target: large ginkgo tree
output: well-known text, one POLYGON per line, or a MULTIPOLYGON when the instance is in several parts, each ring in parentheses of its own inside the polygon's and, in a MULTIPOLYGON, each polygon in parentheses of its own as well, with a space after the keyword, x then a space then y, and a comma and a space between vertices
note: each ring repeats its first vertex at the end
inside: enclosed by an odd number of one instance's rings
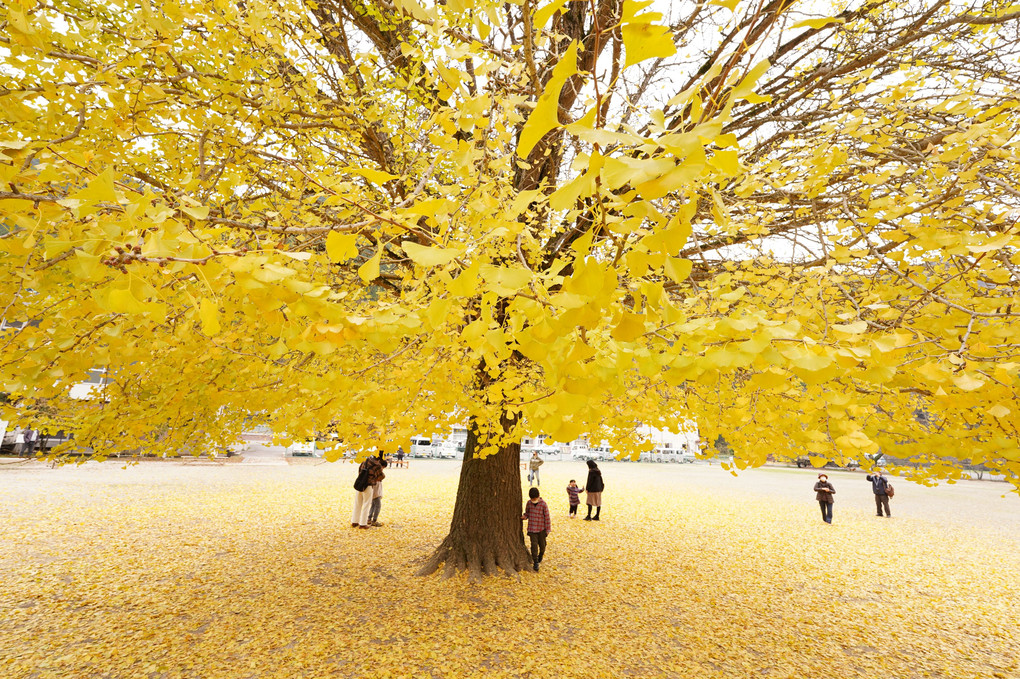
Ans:
POLYGON ((9 326, 0 337, 5 413, 22 421, 57 422, 98 455, 133 447, 172 453, 229 441, 243 426, 265 421, 287 437, 332 431, 343 450, 393 449, 414 434, 470 425, 450 533, 421 570, 517 571, 528 563, 520 526, 519 439, 525 433, 609 441, 626 454, 643 450, 638 424, 670 428, 695 420, 706 440, 723 434, 739 467, 761 464, 771 454, 841 460, 884 454, 916 463, 919 478, 953 478, 964 464, 981 464, 1018 479, 1019 221, 1020 9, 1007 1, 872 0, 801 3, 791 1, 467 0, 204 0, 200 2, 13 0, 0 10, 0 307, 9 326), (104 371, 106 385, 86 400, 67 397, 90 370, 104 371))

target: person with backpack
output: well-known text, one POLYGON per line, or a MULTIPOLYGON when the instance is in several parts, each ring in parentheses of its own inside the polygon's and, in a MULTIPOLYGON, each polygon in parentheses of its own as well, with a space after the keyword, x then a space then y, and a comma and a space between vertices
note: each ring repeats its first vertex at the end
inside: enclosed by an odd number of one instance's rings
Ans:
POLYGON ((539 472, 539 468, 545 463, 539 456, 537 451, 534 451, 529 462, 530 472, 528 476, 529 485, 540 485, 539 472))
POLYGON ((373 456, 366 459, 359 467, 359 473, 354 483, 356 493, 352 515, 351 525, 355 528, 369 529, 369 516, 375 491, 375 485, 381 483, 385 476, 382 468, 387 464, 383 459, 384 454, 381 450, 378 457, 373 456))
POLYGON ((871 481, 876 505, 877 516, 882 517, 884 508, 886 518, 892 517, 889 506, 889 499, 893 493, 892 486, 884 476, 882 470, 876 470, 873 474, 866 475, 866 480, 871 481))
POLYGON ((588 513, 584 520, 587 521, 596 521, 600 520, 601 503, 601 495, 604 488, 604 483, 601 472, 594 460, 588 460, 587 465, 589 469, 587 480, 585 485, 586 501, 588 513), (593 506, 597 509, 594 517, 591 516, 593 506))

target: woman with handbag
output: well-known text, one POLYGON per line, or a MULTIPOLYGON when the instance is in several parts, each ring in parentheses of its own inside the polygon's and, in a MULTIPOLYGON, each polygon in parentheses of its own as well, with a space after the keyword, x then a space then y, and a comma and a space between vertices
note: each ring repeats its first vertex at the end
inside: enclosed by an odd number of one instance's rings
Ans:
POLYGON ((369 513, 371 508, 374 492, 374 486, 385 478, 383 467, 387 464, 382 459, 383 454, 381 450, 378 457, 368 457, 359 467, 359 473, 354 483, 354 488, 356 492, 351 523, 353 528, 369 529, 369 513))

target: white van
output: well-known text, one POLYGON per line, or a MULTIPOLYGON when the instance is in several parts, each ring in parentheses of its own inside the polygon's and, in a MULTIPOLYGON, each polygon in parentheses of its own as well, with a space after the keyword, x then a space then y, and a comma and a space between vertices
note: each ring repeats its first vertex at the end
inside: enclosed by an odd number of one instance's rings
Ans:
POLYGON ((427 437, 416 436, 411 438, 410 443, 410 449, 408 452, 409 456, 419 458, 425 457, 429 458, 433 457, 432 440, 427 437))

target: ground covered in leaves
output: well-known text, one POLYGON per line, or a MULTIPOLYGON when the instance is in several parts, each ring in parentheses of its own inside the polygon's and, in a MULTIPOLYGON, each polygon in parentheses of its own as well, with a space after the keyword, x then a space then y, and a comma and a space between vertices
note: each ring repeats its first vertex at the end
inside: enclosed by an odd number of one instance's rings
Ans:
POLYGON ((814 472, 788 469, 757 470, 733 477, 715 466, 605 463, 605 507, 601 523, 567 520, 565 484, 569 478, 585 479, 581 463, 551 462, 542 468, 543 488, 553 512, 553 530, 542 572, 470 585, 465 578, 414 577, 416 568, 445 534, 456 488, 457 463, 413 461, 410 469, 389 470, 380 528, 360 532, 349 527, 354 466, 308 462, 287 467, 148 462, 124 469, 116 463, 49 469, 35 463, 0 465, 0 578, 0 677, 327 677, 367 676, 500 677, 1020 677, 1020 502, 1006 484, 977 481, 929 489, 899 481, 891 519, 877 519, 864 473, 835 472, 835 525, 822 524, 812 491, 814 472))

